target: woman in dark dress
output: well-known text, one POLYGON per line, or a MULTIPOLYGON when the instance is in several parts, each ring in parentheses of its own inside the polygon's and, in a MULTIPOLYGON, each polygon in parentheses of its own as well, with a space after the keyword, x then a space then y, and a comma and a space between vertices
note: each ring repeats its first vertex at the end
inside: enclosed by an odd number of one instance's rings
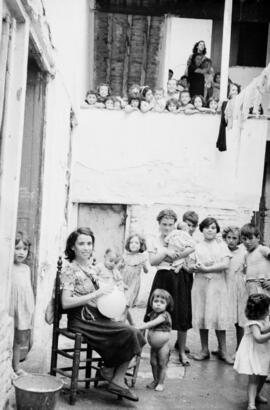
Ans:
POLYGON ((93 267, 93 262, 92 255, 95 239, 93 232, 88 228, 79 228, 70 234, 67 240, 65 252, 66 257, 69 262, 63 269, 61 277, 62 295, 62 305, 63 309, 68 310, 68 328, 74 332, 80 332, 87 338, 91 347, 99 353, 103 360, 105 365, 101 370, 101 376, 109 382, 108 390, 113 393, 134 401, 138 401, 138 397, 127 388, 124 381, 125 374, 131 360, 135 355, 140 353, 142 347, 145 343, 145 339, 139 330, 122 322, 117 322, 107 318, 100 313, 96 306, 97 298, 112 291, 110 285, 104 285, 96 290, 95 284, 92 279, 93 267), (87 307, 87 316, 81 313, 86 305, 87 307))
MULTIPOLYGON (((152 284, 150 295, 157 288, 167 290, 173 298, 174 304, 174 309, 172 313, 172 329, 178 331, 179 360, 185 366, 191 365, 185 353, 185 349, 187 330, 192 327, 191 298, 192 275, 182 268, 177 275, 172 267, 172 263, 176 258, 186 257, 185 250, 180 254, 173 250, 168 248, 165 242, 166 236, 175 228, 175 224, 177 220, 177 215, 172 209, 165 209, 158 214, 157 219, 159 226, 160 235, 148 245, 149 258, 152 266, 156 266, 157 271, 152 284)), ((148 299, 147 309, 144 320, 149 321, 150 304, 148 299)))
POLYGON ((202 68, 201 67, 202 59, 202 55, 200 54, 194 54, 192 57, 190 66, 188 68, 188 76, 190 84, 189 91, 192 98, 195 95, 203 95, 204 97, 205 85, 205 77, 204 75, 206 70, 202 68))

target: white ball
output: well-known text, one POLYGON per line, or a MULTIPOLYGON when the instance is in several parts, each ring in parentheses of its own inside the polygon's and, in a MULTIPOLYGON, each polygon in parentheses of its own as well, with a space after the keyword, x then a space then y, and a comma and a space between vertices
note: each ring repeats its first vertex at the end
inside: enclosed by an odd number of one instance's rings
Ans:
POLYGON ((125 311, 127 302, 124 293, 117 289, 114 289, 112 292, 106 295, 102 295, 97 301, 97 305, 99 312, 105 316, 105 317, 110 318, 112 319, 121 317, 121 316, 124 312, 125 311))

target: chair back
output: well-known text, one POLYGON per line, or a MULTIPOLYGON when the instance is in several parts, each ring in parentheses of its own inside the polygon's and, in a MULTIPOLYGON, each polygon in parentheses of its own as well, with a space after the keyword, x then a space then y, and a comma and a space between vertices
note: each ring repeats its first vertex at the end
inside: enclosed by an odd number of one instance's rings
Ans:
POLYGON ((61 281, 62 263, 62 259, 61 255, 58 259, 57 266, 57 271, 55 281, 55 292, 54 311, 54 318, 53 327, 59 328, 59 323, 62 315, 63 309, 62 311, 61 296, 61 281))

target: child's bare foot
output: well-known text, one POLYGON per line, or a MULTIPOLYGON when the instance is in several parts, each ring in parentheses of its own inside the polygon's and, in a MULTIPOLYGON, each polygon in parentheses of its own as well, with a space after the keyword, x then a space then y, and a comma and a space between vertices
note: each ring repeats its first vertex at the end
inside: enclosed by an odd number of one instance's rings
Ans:
POLYGON ((151 389, 155 389, 158 383, 157 382, 153 380, 152 382, 146 385, 146 388, 151 389))
POLYGON ((155 391, 159 391, 160 392, 164 391, 164 385, 163 384, 159 384, 155 387, 155 391))

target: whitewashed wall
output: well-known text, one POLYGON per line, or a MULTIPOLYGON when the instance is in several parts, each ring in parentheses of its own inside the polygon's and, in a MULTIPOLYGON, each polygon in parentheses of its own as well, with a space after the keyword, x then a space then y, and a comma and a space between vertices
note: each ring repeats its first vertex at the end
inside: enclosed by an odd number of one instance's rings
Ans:
POLYGON ((258 208, 261 191, 265 149, 267 121, 248 120, 241 135, 235 130, 227 132, 228 151, 220 152, 215 148, 220 119, 219 115, 175 115, 168 113, 160 114, 150 113, 146 114, 103 111, 99 110, 84 110, 80 113, 77 137, 74 144, 71 200, 75 202, 88 202, 138 204, 150 206, 157 204, 176 204, 186 207, 200 209, 222 209, 239 214, 239 220, 243 220, 243 216, 258 208))

